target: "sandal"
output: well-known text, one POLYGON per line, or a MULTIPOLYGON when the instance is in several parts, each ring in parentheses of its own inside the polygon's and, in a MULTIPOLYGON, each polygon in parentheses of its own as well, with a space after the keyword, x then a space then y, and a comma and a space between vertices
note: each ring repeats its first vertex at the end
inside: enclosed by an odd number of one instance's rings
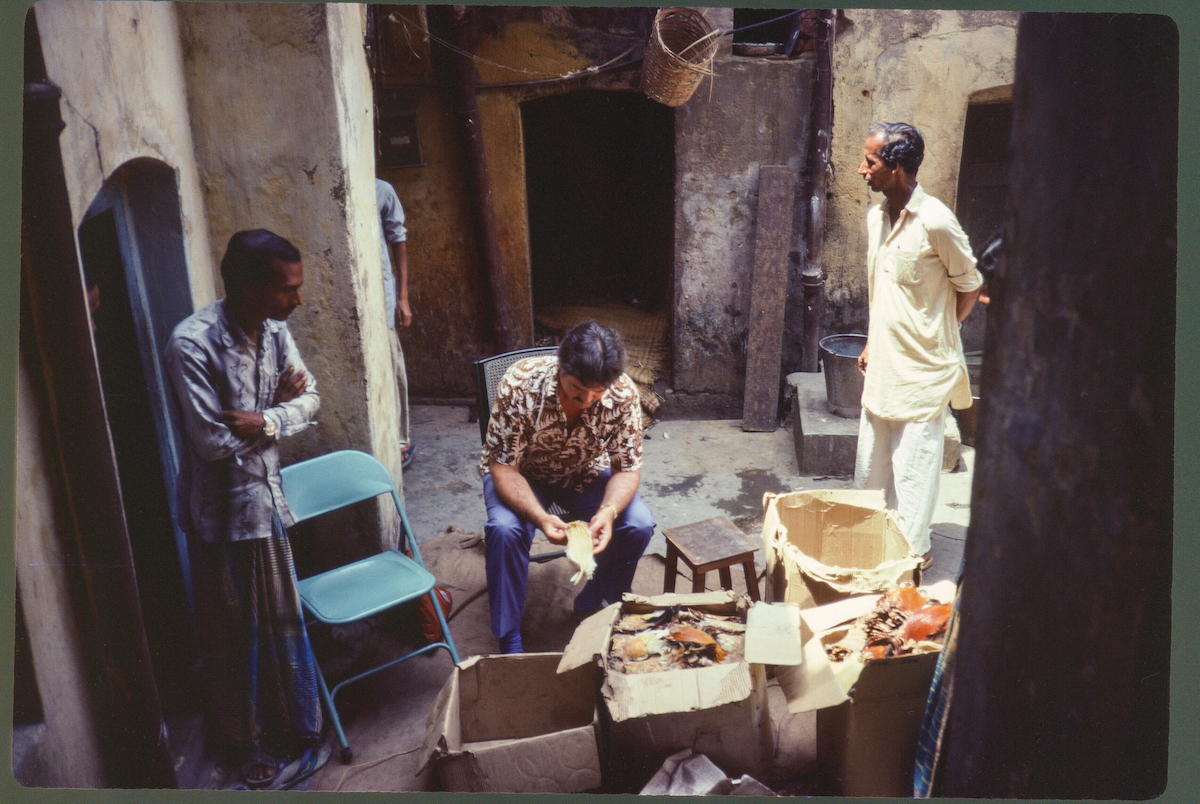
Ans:
POLYGON ((401 456, 402 460, 401 465, 402 470, 408 467, 412 462, 414 455, 414 447, 412 443, 410 443, 402 449, 401 456))
POLYGON ((275 782, 284 766, 284 760, 278 760, 265 754, 257 754, 241 766, 240 775, 242 782, 251 789, 259 789, 270 786, 275 782))
POLYGON ((289 790, 310 779, 322 768, 326 765, 332 753, 332 749, 326 741, 318 746, 311 747, 305 750, 298 761, 295 775, 288 779, 282 777, 289 775, 285 772, 281 778, 277 789, 289 790))

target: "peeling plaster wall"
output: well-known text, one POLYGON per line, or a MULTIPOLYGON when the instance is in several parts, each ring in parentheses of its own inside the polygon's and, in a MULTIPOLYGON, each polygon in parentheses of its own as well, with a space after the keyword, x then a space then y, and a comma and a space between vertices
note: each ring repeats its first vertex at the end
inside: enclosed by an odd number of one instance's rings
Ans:
POLYGON ((218 297, 219 283, 200 184, 195 165, 175 5, 163 2, 94 2, 90 0, 43 0, 34 6, 48 75, 62 90, 61 112, 66 126, 60 140, 74 223, 77 227, 106 179, 121 165, 137 157, 151 157, 176 169, 185 251, 189 265, 192 297, 198 309, 218 297))
MULTIPOLYGON (((443 47, 424 40, 411 7, 397 7, 383 27, 389 86, 407 87, 416 93, 423 166, 380 170, 380 176, 394 185, 407 214, 410 300, 414 314, 412 326, 401 333, 413 396, 474 397, 474 378, 470 361, 496 352, 488 284, 483 272, 456 86, 457 75, 451 71, 433 75, 431 49, 443 47)), ((490 62, 479 62, 480 84, 513 82, 563 74, 594 64, 603 64, 630 47, 633 12, 627 9, 539 8, 475 8, 479 55, 490 62)), ((498 230, 503 272, 521 339, 531 343, 533 329, 521 102, 585 87, 636 92, 639 72, 629 69, 570 83, 479 90, 480 120, 498 230)))
MULTIPOLYGON (((745 374, 750 288, 756 227, 758 174, 761 165, 786 165, 798 174, 797 193, 804 192, 799 175, 803 166, 811 95, 812 59, 777 61, 735 57, 723 51, 715 65, 718 78, 703 83, 691 100, 676 111, 676 215, 674 385, 666 403, 673 412, 740 416, 745 374)), ((793 258, 789 269, 798 282, 799 263, 793 258)))
POLYGON ((17 490, 14 562, 17 568, 17 588, 27 623, 35 675, 45 718, 45 732, 39 747, 38 768, 46 775, 37 782, 54 787, 98 788, 106 786, 94 706, 89 693, 91 685, 84 662, 85 648, 73 614, 69 570, 63 559, 75 551, 59 537, 70 529, 59 526, 50 471, 45 461, 47 444, 29 373, 23 360, 19 360, 17 382, 16 477, 21 478, 17 490))
POLYGON ((867 311, 865 215, 869 207, 883 198, 870 192, 857 172, 867 131, 874 122, 908 121, 921 129, 926 141, 926 156, 917 177, 927 191, 954 209, 968 97, 976 92, 1013 83, 1018 12, 995 11, 846 10, 850 26, 839 30, 835 51, 831 197, 825 234, 824 261, 828 276, 822 333, 866 332, 867 311))
MULTIPOLYGON (((717 59, 717 80, 705 84, 676 114, 674 391, 667 404, 682 415, 737 414, 741 405, 758 166, 784 163, 800 174, 806 142, 812 67, 811 60, 778 61, 732 57, 730 37, 723 37, 717 59)), ((398 7, 382 28, 388 53, 388 86, 408 86, 416 92, 424 166, 381 170, 381 176, 395 185, 405 206, 409 227, 410 296, 414 309, 414 326, 402 335, 415 395, 468 396, 474 393, 469 361, 493 348, 487 284, 479 263, 477 234, 452 72, 438 73, 430 68, 441 46, 423 40, 412 7, 398 7)), ((612 8, 474 8, 481 85, 539 79, 610 61, 646 39, 650 16, 612 8)), ((640 70, 630 69, 565 83, 479 90, 478 103, 507 287, 519 325, 532 330, 528 228, 521 109, 523 101, 582 88, 640 91, 640 70)), ((732 27, 732 9, 704 9, 716 28, 732 27)))
POLYGON ((283 442, 286 462, 349 447, 377 454, 400 484, 396 396, 385 322, 378 220, 375 208, 370 89, 362 43, 365 32, 365 8, 347 4, 182 3, 179 8, 191 121, 217 260, 234 231, 260 227, 271 229, 297 244, 305 266, 304 305, 288 320, 303 357, 319 384, 322 401, 317 426, 283 442))

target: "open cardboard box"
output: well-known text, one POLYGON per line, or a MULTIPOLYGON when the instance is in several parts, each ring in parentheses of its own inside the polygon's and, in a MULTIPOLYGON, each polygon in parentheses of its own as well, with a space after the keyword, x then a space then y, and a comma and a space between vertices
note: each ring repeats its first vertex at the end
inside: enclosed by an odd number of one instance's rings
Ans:
POLYGON ((764 519, 762 537, 767 569, 767 596, 769 600, 796 603, 803 609, 832 602, 848 596, 877 592, 904 580, 915 580, 920 557, 913 554, 894 513, 886 510, 884 492, 877 490, 813 490, 764 495, 764 519))
POLYGON ((443 687, 429 714, 420 767, 435 763, 444 790, 453 792, 574 793, 600 788, 601 776, 597 737, 596 696, 597 678, 594 666, 581 665, 568 672, 558 673, 561 653, 531 653, 525 654, 476 656, 458 664, 443 687))
MULTIPOLYGON (((797 667, 780 668, 775 672, 788 700, 791 713, 817 710, 817 757, 836 794, 847 796, 912 796, 912 772, 917 740, 939 652, 833 664, 826 655, 824 645, 839 640, 849 623, 873 608, 879 597, 878 593, 845 599, 801 612, 805 662, 797 667)), ((945 581, 923 589, 928 596, 946 602, 954 599, 954 583, 945 581)))
POLYGON ((766 697, 766 665, 795 665, 801 661, 799 608, 784 604, 751 603, 748 597, 727 591, 693 594, 667 594, 649 598, 626 594, 622 602, 609 606, 582 622, 565 650, 558 670, 569 673, 583 667, 599 667, 611 758, 615 786, 639 789, 671 754, 689 748, 706 755, 729 775, 758 774, 774 755, 773 734, 766 697), (624 612, 644 613, 670 606, 687 606, 723 615, 742 614, 747 623, 744 661, 703 667, 642 674, 628 674, 608 670, 606 659, 614 625, 624 612))

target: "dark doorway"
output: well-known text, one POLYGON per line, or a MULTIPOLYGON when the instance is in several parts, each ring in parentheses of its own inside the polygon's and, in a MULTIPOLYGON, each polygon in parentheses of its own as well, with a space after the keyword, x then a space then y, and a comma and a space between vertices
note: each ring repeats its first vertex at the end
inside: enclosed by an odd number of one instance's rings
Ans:
POLYGON ((564 305, 626 304, 649 313, 665 308, 670 297, 673 253, 673 111, 636 93, 585 90, 526 102, 522 107, 524 134, 534 316, 547 308, 564 305))
POLYGON ((159 689, 165 696, 186 692, 189 672, 195 657, 186 546, 174 518, 174 482, 178 464, 177 427, 161 368, 161 353, 174 325, 192 311, 174 170, 150 160, 139 160, 119 168, 94 201, 77 233, 92 312, 95 342, 108 423, 112 436, 146 635, 159 689))
MULTIPOLYGON (((973 103, 968 108, 964 133, 957 199, 957 215, 977 255, 993 232, 998 231, 1003 221, 1008 189, 1009 142, 1012 123, 1012 102, 973 103)), ((967 352, 982 350, 987 308, 978 304, 962 325, 964 348, 967 352)))

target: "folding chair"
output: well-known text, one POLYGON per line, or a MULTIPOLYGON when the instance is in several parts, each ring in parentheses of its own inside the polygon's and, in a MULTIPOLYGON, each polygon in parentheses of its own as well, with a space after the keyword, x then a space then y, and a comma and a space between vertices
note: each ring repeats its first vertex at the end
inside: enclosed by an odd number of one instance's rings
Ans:
POLYGON ((407 544, 412 553, 411 558, 395 548, 297 582, 302 605, 315 620, 328 624, 344 624, 361 620, 426 595, 432 604, 445 638, 344 680, 329 690, 318 663, 317 672, 320 691, 331 717, 341 749, 341 762, 349 765, 353 756, 333 700, 341 688, 408 659, 439 648, 445 648, 457 665, 459 658, 440 604, 433 592, 435 577, 427 571, 390 474, 374 457, 359 451, 345 450, 328 454, 285 467, 281 471, 284 494, 297 521, 303 521, 357 502, 390 493, 402 523, 401 548, 407 544))
MULTIPOLYGON (((476 391, 481 442, 485 441, 492 407, 499 384, 508 368, 515 363, 526 358, 557 354, 557 346, 526 348, 512 351, 474 361, 476 377, 476 391)), ((529 556, 531 562, 543 563, 566 556, 565 550, 559 550, 529 556)), ((568 512, 553 502, 547 511, 560 517, 568 512)))

